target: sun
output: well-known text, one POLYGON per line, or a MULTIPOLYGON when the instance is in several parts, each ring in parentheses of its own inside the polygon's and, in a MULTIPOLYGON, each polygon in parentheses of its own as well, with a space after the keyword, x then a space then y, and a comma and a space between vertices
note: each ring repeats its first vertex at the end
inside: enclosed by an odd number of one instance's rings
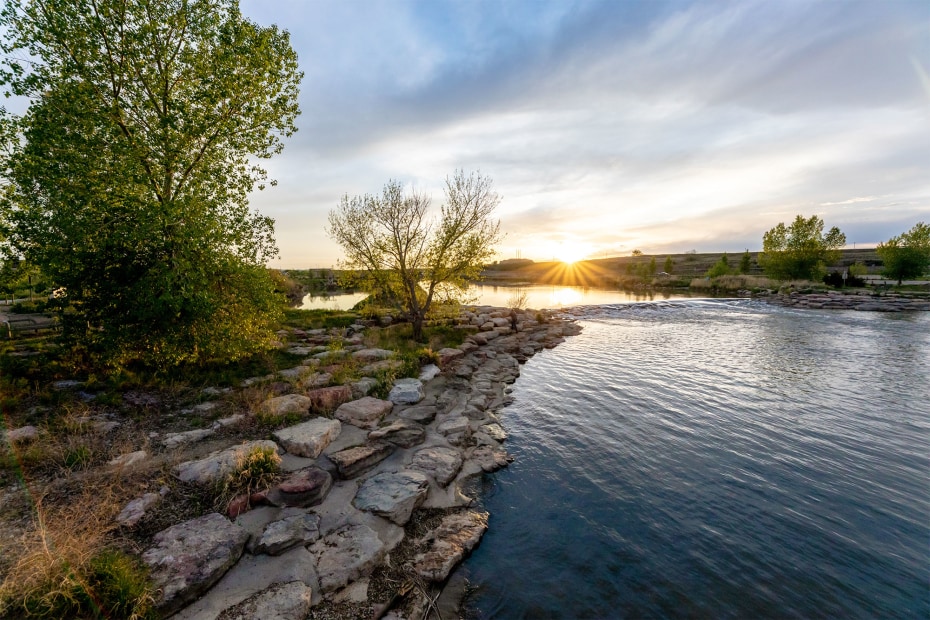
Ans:
POLYGON ((591 251, 590 245, 572 241, 559 242, 555 249, 555 257, 563 263, 570 265, 583 259, 590 255, 591 251))

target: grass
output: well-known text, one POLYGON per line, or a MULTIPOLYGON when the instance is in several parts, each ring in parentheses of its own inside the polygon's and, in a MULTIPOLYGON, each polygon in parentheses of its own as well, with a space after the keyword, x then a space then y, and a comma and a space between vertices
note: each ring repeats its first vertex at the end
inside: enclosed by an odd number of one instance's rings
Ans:
POLYGON ((156 617, 153 606, 153 590, 148 580, 147 572, 141 563, 123 552, 106 545, 106 536, 114 529, 113 518, 121 505, 107 488, 88 489, 70 505, 47 508, 41 498, 36 502, 33 525, 22 538, 17 559, 9 569, 0 587, 0 618, 107 618, 144 619, 156 617))

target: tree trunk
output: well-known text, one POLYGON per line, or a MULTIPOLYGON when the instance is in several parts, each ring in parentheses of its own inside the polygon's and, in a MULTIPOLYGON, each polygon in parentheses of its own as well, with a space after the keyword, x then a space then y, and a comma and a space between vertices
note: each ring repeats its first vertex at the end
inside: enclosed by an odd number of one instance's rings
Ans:
POLYGON ((417 342, 423 342, 423 328, 424 318, 422 314, 417 313, 411 317, 412 331, 412 339, 417 342))

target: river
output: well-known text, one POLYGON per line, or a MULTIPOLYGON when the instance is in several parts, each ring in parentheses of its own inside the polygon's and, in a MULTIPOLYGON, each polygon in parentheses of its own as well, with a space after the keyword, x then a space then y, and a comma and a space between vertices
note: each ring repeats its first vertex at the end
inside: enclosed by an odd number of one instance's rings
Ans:
POLYGON ((582 334, 529 360, 513 390, 514 403, 501 413, 515 464, 483 480, 480 504, 491 513, 489 533, 461 569, 475 590, 466 603, 469 618, 928 618, 930 609, 930 313, 890 314, 848 311, 794 310, 747 301, 690 301, 604 306, 590 311, 582 334))

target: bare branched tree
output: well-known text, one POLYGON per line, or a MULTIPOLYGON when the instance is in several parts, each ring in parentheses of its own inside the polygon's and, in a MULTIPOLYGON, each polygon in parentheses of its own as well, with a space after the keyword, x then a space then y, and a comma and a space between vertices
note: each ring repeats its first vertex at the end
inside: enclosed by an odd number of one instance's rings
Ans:
POLYGON ((415 191, 406 193, 398 182, 392 180, 386 184, 380 196, 367 195, 343 198, 340 206, 329 214, 328 234, 344 249, 346 266, 364 272, 371 288, 403 308, 412 324, 414 338, 421 341, 423 323, 435 299, 456 300, 464 295, 470 281, 478 278, 482 267, 494 256, 494 247, 501 237, 499 223, 491 217, 501 198, 492 189, 491 179, 478 173, 457 172, 446 179, 445 202, 437 219, 429 216, 431 197, 415 191))

